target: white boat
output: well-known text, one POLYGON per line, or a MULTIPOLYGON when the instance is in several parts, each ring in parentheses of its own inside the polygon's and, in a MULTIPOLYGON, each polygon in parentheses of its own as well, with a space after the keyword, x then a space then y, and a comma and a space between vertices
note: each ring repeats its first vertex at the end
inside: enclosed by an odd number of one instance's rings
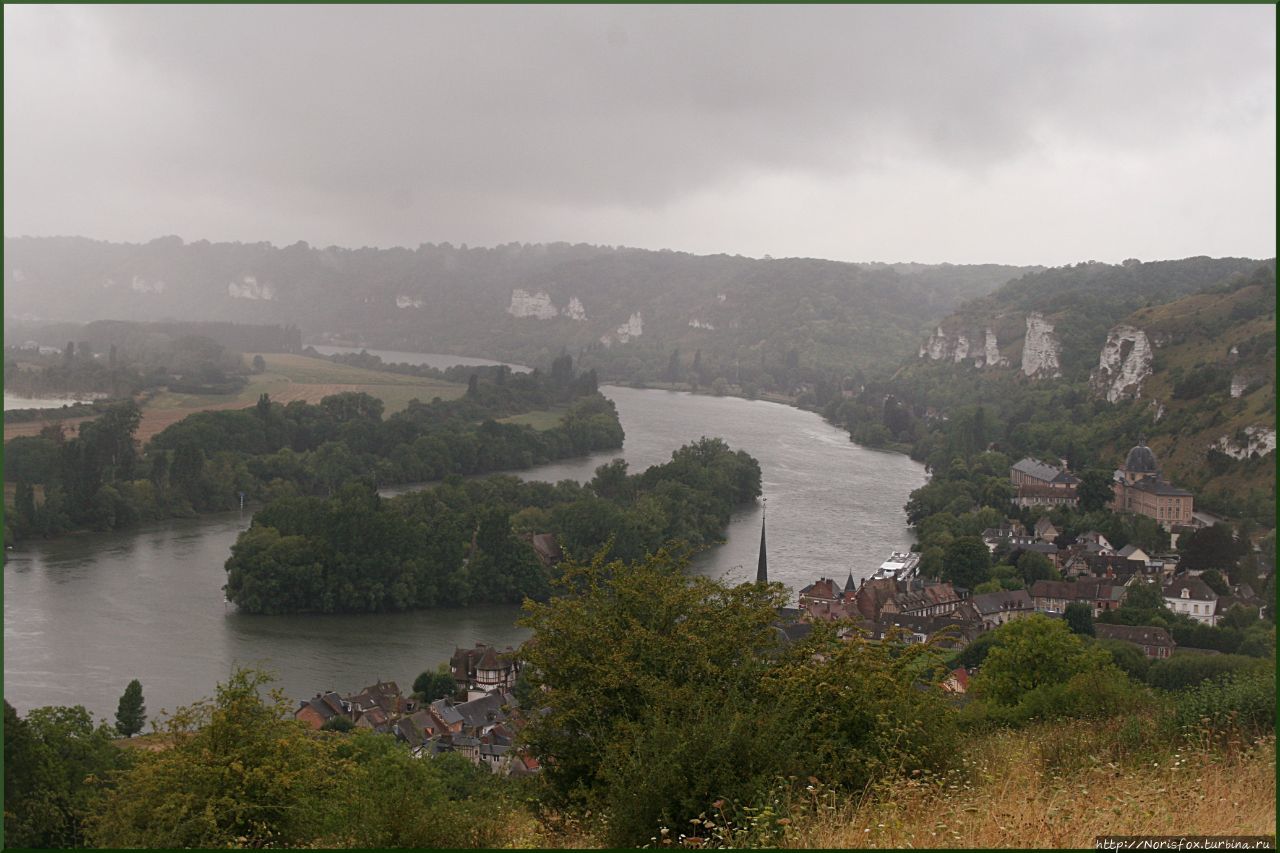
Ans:
POLYGON ((877 572, 873 575, 873 579, 892 579, 899 580, 911 577, 914 573, 920 561, 920 554, 913 552, 893 552, 889 558, 881 564, 877 572))

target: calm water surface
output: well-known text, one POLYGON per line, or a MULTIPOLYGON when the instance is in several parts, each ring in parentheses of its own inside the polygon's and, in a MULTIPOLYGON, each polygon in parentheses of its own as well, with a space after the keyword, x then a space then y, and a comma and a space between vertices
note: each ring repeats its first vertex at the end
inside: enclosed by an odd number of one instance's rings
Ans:
MULTIPOLYGON (((502 645, 520 643, 528 633, 514 625, 517 607, 486 607, 383 615, 270 617, 240 615, 223 599, 224 563, 238 533, 249 525, 250 514, 230 513, 167 523, 127 533, 79 535, 12 551, 4 568, 4 693, 20 712, 46 704, 84 704, 97 715, 110 718, 129 679, 141 679, 150 714, 209 695, 234 664, 262 665, 276 672, 286 693, 299 698, 323 689, 352 691, 380 679, 396 679, 406 690, 417 673, 446 659, 454 647, 486 642, 502 645)), ((668 459, 674 449, 703 435, 716 435, 760 459, 768 507, 769 575, 795 589, 819 577, 868 576, 890 552, 910 544, 902 508, 910 491, 925 482, 924 468, 905 457, 861 448, 815 414, 772 403, 608 386, 602 390, 616 402, 627 437, 623 450, 516 472, 529 480, 589 479, 597 466, 621 455, 635 472, 668 459)), ((694 571, 735 581, 754 579, 762 509, 759 505, 735 513, 726 544, 699 555, 694 571)), ((404 354, 374 352, 395 361, 404 354)))

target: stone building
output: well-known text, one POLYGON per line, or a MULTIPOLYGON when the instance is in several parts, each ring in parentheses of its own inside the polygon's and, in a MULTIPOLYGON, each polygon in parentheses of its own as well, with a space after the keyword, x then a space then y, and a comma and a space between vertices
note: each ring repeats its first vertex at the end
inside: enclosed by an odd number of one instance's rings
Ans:
POLYGON ((1129 512, 1150 517, 1167 529, 1177 526, 1189 526, 1193 524, 1193 494, 1166 481, 1161 475, 1155 455, 1140 436, 1138 444, 1130 450, 1123 466, 1114 473, 1112 509, 1118 512, 1129 512))

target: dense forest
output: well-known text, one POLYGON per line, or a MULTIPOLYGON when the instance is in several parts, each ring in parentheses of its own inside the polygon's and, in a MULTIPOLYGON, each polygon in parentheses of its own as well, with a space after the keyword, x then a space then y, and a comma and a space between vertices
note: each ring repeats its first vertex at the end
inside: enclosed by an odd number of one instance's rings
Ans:
POLYGON ((6 317, 28 323, 102 318, 215 320, 297 324, 308 341, 345 341, 375 348, 476 355, 525 364, 546 364, 566 347, 586 366, 597 368, 603 378, 659 381, 675 348, 689 361, 699 350, 703 384, 748 382, 764 390, 814 380, 816 376, 888 369, 914 350, 919 336, 966 299, 986 293, 1033 268, 993 265, 853 264, 801 258, 765 259, 568 244, 509 244, 486 249, 427 243, 413 249, 350 249, 195 241, 166 237, 143 244, 113 244, 78 238, 6 238, 5 248, 6 317))
POLYGON ((662 551, 631 563, 599 556, 565 565, 545 603, 526 603, 525 684, 517 744, 542 767, 533 777, 505 778, 451 755, 415 760, 395 738, 362 730, 313 732, 297 721, 262 673, 235 671, 211 699, 158 720, 143 748, 130 749, 80 708, 36 708, 24 718, 5 707, 5 837, 13 846, 166 847, 855 847, 869 842, 924 847, 978 840, 1083 846, 1098 832, 1268 831, 1274 803, 1275 661, 1197 656, 1148 663, 1134 646, 1094 639, 1089 621, 1037 615, 1001 626, 959 653, 944 643, 872 642, 823 622, 798 641, 782 642, 775 624, 786 594, 780 585, 737 584, 688 575, 684 562, 662 551), (962 696, 947 691, 951 666, 980 663, 962 696))
POLYGON ((524 482, 510 476, 467 481, 455 476, 433 488, 382 500, 369 484, 346 484, 333 498, 281 498, 256 513, 252 527, 240 536, 228 561, 227 598, 248 613, 380 611, 480 603, 518 603, 526 598, 546 598, 552 566, 542 564, 528 542, 534 534, 552 533, 569 555, 591 555, 604 547, 623 559, 635 559, 672 542, 697 550, 720 541, 733 509, 760 495, 760 465, 743 451, 731 451, 721 440, 706 438, 674 451, 671 461, 630 476, 622 459, 600 467, 589 484, 524 482))
POLYGON ((242 498, 259 502, 286 496, 332 494, 351 479, 367 478, 378 486, 532 466, 556 459, 622 446, 623 432, 612 403, 598 393, 592 372, 575 374, 570 357, 555 362, 550 373, 513 374, 505 370, 473 373, 465 397, 450 401, 412 402, 407 408, 384 419, 382 402, 367 394, 350 392, 328 396, 318 404, 273 402, 265 395, 249 409, 199 412, 167 428, 140 451, 133 437, 140 416, 133 402, 117 403, 70 437, 56 423, 37 436, 13 438, 5 444, 6 478, 16 485, 14 511, 6 516, 6 537, 53 536, 73 529, 122 529, 146 520, 238 507, 242 498), (562 406, 558 424, 546 430, 494 420, 513 413, 562 406))

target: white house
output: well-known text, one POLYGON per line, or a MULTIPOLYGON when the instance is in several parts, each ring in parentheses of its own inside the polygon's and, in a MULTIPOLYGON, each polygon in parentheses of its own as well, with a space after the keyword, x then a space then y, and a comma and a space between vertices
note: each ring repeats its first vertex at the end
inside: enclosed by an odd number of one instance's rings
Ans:
POLYGON ((1169 608, 1177 613, 1185 614, 1197 621, 1213 627, 1217 620, 1217 603, 1218 595, 1203 581, 1199 577, 1183 576, 1174 579, 1171 583, 1163 587, 1163 597, 1169 608))

